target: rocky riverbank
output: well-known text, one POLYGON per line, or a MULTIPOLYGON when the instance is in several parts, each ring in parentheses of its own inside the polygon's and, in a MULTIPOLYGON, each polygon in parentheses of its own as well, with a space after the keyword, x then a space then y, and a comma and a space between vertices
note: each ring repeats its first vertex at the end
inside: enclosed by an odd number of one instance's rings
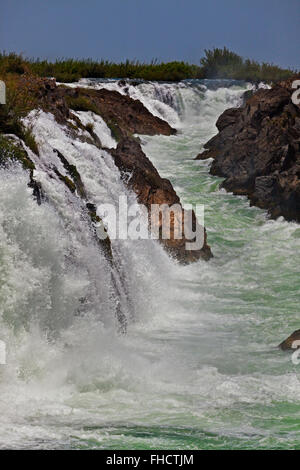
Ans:
POLYGON ((271 217, 276 218, 282 215, 286 220, 300 222, 300 106, 292 102, 292 96, 295 91, 292 87, 292 80, 279 83, 270 89, 260 89, 246 100, 243 106, 226 110, 219 118, 216 124, 219 133, 204 145, 205 151, 198 155, 195 159, 202 159, 213 158, 210 174, 226 178, 221 186, 237 195, 246 195, 250 200, 251 204, 267 210, 271 217))
MULTIPOLYGON (((161 178, 157 171, 145 155, 138 140, 133 134, 144 134, 153 135, 157 134, 170 135, 175 134, 176 130, 163 120, 151 114, 141 102, 116 92, 103 89, 95 90, 80 88, 69 88, 63 85, 58 86, 54 80, 25 75, 15 78, 13 87, 21 93, 10 105, 10 109, 2 108, 0 119, 0 128, 4 140, 3 145, 10 148, 1 159, 3 165, 8 158, 20 160, 25 168, 30 171, 30 185, 39 203, 43 200, 43 187, 34 181, 33 172, 35 165, 30 159, 29 155, 25 156, 26 148, 30 148, 36 155, 40 150, 28 127, 24 128, 22 121, 17 114, 18 104, 21 101, 26 103, 26 111, 40 109, 53 115, 57 123, 64 126, 70 138, 91 144, 100 149, 104 149, 111 155, 124 178, 124 182, 137 193, 139 202, 145 204, 149 210, 151 204, 165 204, 169 207, 174 204, 181 203, 169 180, 161 178), (117 141, 117 148, 108 148, 99 138, 90 124, 84 125, 78 117, 79 111, 88 111, 94 113, 102 118, 110 129, 112 137, 117 141), (15 134, 19 140, 7 138, 7 134, 15 134), (129 172, 132 178, 127 178, 129 172)), ((192 262, 201 258, 207 260, 211 257, 211 251, 207 244, 205 230, 203 248, 196 250, 185 250, 185 244, 188 238, 184 224, 180 219, 173 215, 171 219, 171 234, 170 239, 164 240, 159 229, 160 240, 169 253, 182 263, 192 262), (179 224, 182 229, 184 237, 177 240, 175 235, 179 224)), ((78 185, 81 181, 80 175, 75 165, 70 165, 67 154, 62 155, 58 150, 54 148, 63 166, 64 175, 58 168, 51 169, 55 178, 58 177, 72 193, 76 192, 85 200, 88 188, 78 185)), ((195 214, 191 212, 193 231, 198 226, 195 214)), ((88 201, 87 207, 93 207, 92 218, 96 216, 93 201, 88 201)), ((161 230, 161 219, 159 223, 161 230)))

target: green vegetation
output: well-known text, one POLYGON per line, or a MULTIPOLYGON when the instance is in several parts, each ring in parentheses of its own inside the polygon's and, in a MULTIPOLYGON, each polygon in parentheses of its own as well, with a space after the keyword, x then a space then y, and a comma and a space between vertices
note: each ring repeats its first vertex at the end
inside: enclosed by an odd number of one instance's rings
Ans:
POLYGON ((59 178, 68 188, 72 193, 75 193, 76 189, 76 185, 75 184, 68 176, 64 175, 62 175, 55 167, 54 170, 56 174, 59 178))
MULTIPOLYGON (((21 145, 17 141, 3 134, 13 134, 21 139, 32 151, 38 155, 38 147, 32 132, 22 124, 22 120, 30 111, 42 106, 43 101, 43 80, 39 77, 53 76, 59 81, 76 81, 80 78, 88 77, 101 78, 124 78, 153 80, 176 81, 184 79, 209 78, 230 78, 242 80, 274 82, 292 77, 297 72, 287 69, 282 69, 274 65, 244 59, 240 56, 226 48, 206 50, 205 55, 198 66, 180 62, 160 63, 154 60, 149 64, 133 61, 128 61, 117 64, 108 61, 76 60, 58 60, 53 63, 46 61, 24 59, 21 55, 0 53, 0 79, 6 82, 6 105, 0 107, 0 165, 5 165, 11 161, 20 161, 25 168, 33 170, 34 166, 21 145)), ((91 94, 82 90, 75 96, 66 96, 67 105, 73 110, 99 112, 91 94)), ((77 190, 84 198, 84 189, 77 172, 76 168, 69 165, 68 171, 73 181, 69 178, 61 176, 71 191, 77 190)), ((108 124, 114 138, 119 141, 122 135, 118 125, 111 119, 108 124)), ((93 138, 94 134, 93 124, 89 123, 86 128, 93 138)))
POLYGON ((91 134, 95 133, 94 132, 94 124, 90 122, 91 123, 87 123, 85 127, 87 131, 91 134))
POLYGON ((264 63, 261 64, 253 60, 245 59, 224 47, 223 49, 205 50, 205 57, 200 60, 204 75, 208 78, 227 78, 250 81, 255 81, 274 82, 287 79, 294 75, 296 72, 289 69, 283 69, 275 65, 264 63))
POLYGON ((19 136, 24 142, 27 146, 27 147, 31 149, 33 153, 39 155, 39 152, 38 147, 35 138, 30 129, 24 129, 23 127, 23 129, 20 136, 19 136))
POLYGON ((96 62, 91 59, 79 60, 69 59, 67 60, 58 60, 54 63, 50 63, 46 61, 41 61, 37 60, 28 62, 28 65, 35 74, 42 76, 54 76, 58 81, 65 82, 69 82, 76 81, 80 78, 124 78, 154 80, 176 81, 188 78, 200 78, 199 73, 201 72, 200 67, 177 61, 166 63, 160 63, 153 61, 149 64, 136 61, 126 61, 118 64, 103 60, 96 62))
POLYGON ((240 56, 224 47, 223 49, 216 48, 212 50, 205 50, 205 56, 200 61, 200 65, 193 65, 185 62, 175 61, 166 63, 153 60, 150 64, 137 61, 127 61, 119 63, 101 60, 96 62, 91 59, 78 60, 74 59, 63 59, 50 62, 43 60, 30 60, 16 54, 0 54, 0 75, 32 73, 42 77, 55 77, 58 82, 72 82, 77 81, 81 78, 123 78, 166 81, 176 81, 185 79, 208 78, 229 78, 242 80, 274 82, 292 77, 296 72, 290 69, 283 69, 273 64, 263 63, 248 59, 244 59, 240 56))
POLYGON ((99 112, 97 108, 91 101, 88 97, 84 96, 79 96, 75 97, 67 96, 66 99, 68 106, 75 111, 91 111, 97 114, 99 114, 99 112))
POLYGON ((107 121, 106 122, 106 123, 109 128, 111 132, 112 137, 117 141, 115 142, 120 142, 120 141, 122 137, 122 133, 119 127, 116 123, 111 120, 107 121))
POLYGON ((20 144, 12 139, 6 136, 0 135, 0 166, 6 166, 12 162, 18 161, 23 165, 24 169, 32 170, 35 168, 34 164, 28 157, 26 151, 22 148, 20 144))
POLYGON ((61 175, 56 168, 56 172, 60 179, 62 179, 72 192, 75 192, 76 189, 78 193, 84 200, 86 198, 86 194, 84 186, 79 173, 75 165, 71 165, 64 156, 59 150, 55 149, 54 151, 55 151, 62 163, 64 167, 69 174, 71 176, 72 180, 66 176, 61 175))
POLYGON ((29 91, 23 78, 23 74, 12 73, 11 70, 24 70, 20 65, 19 69, 15 64, 13 67, 7 67, 9 73, 0 72, 0 79, 4 79, 6 86, 6 105, 0 107, 0 133, 13 134, 17 136, 24 141, 27 146, 35 153, 38 154, 38 148, 33 135, 31 131, 23 126, 21 119, 27 115, 30 111, 38 106, 38 100, 34 96, 34 94, 29 91))

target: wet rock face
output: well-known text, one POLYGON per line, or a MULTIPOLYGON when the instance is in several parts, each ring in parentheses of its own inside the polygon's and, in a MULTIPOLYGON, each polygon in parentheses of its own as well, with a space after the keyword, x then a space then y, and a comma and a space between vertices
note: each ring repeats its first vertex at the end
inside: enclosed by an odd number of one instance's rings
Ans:
POLYGON ((266 209, 272 217, 282 216, 289 220, 300 222, 300 107, 292 102, 291 98, 294 91, 292 87, 292 79, 278 84, 271 89, 260 89, 248 99, 242 108, 235 108, 227 110, 221 115, 216 124, 219 133, 208 142, 205 146, 206 151, 196 157, 197 159, 212 158, 211 174, 224 177, 223 187, 234 194, 247 195, 253 205, 266 209))
POLYGON ((158 134, 169 135, 176 134, 176 129, 172 128, 167 122, 151 114, 145 106, 139 101, 111 90, 102 89, 96 90, 81 88, 71 88, 64 86, 57 86, 54 79, 41 78, 29 75, 24 75, 21 80, 20 86, 28 91, 28 96, 34 97, 33 108, 40 107, 45 111, 51 112, 59 123, 65 124, 66 120, 70 118, 74 119, 72 112, 72 102, 76 110, 90 110, 100 115, 106 122, 111 129, 117 139, 131 135, 135 133, 150 135, 154 135, 158 134))
POLYGON ((296 330, 286 339, 278 346, 280 349, 284 351, 289 350, 295 350, 299 348, 300 346, 300 330, 296 330))
POLYGON ((126 138, 120 141, 116 149, 111 150, 116 165, 125 179, 130 175, 128 179, 128 185, 134 190, 137 195, 139 203, 145 205, 149 213, 152 204, 156 204, 160 205, 165 204, 165 215, 168 217, 167 211, 170 206, 178 205, 178 210, 171 214, 170 219, 170 237, 164 240, 161 234, 163 215, 156 220, 157 228, 161 242, 169 253, 182 263, 186 263, 196 261, 202 258, 206 260, 210 259, 212 255, 210 248, 207 244, 205 229, 201 230, 193 211, 186 214, 188 225, 196 233, 196 228, 203 233, 203 239, 200 248, 196 250, 186 250, 186 243, 193 240, 182 216, 181 206, 179 198, 176 193, 169 180, 160 177, 158 172, 143 152, 139 142, 132 138, 126 138), (180 239, 176 239, 178 233, 185 235, 180 239))
MULTIPOLYGON (((78 138, 76 130, 71 127, 69 120, 74 120, 77 126, 83 130, 87 130, 72 112, 73 110, 82 111, 91 111, 100 115, 111 129, 112 134, 118 142, 117 149, 108 149, 121 173, 126 184, 136 192, 139 202, 149 210, 152 204, 165 205, 164 213, 156 222, 160 241, 169 253, 183 263, 193 262, 202 259, 208 260, 212 255, 206 240, 206 231, 198 223, 193 211, 186 211, 186 220, 182 213, 180 201, 169 180, 161 178, 158 172, 143 152, 138 140, 132 137, 134 133, 152 135, 161 134, 169 136, 177 132, 166 122, 150 113, 141 102, 116 92, 103 89, 97 90, 78 88, 71 88, 56 85, 55 80, 26 76, 23 84, 26 88, 38 101, 38 105, 44 110, 53 114, 58 123, 68 126, 71 134, 78 138), (164 214, 170 218, 170 236, 166 240, 162 235, 162 223, 164 214), (192 232, 197 233, 197 249, 186 249, 186 243, 192 243, 195 239, 192 232), (178 204, 179 209, 169 216, 168 207, 178 204), (184 237, 177 238, 182 232, 184 237)), ((68 163, 67 155, 63 155, 58 150, 54 149, 62 163, 68 175, 63 177, 56 168, 56 175, 61 179, 71 192, 76 192, 86 201, 86 192, 76 167, 68 163)), ((101 147, 100 141, 96 139, 92 129, 89 129, 92 144, 101 147)), ((94 213, 90 211, 91 218, 94 213)))
POLYGON ((97 90, 82 89, 78 88, 66 90, 67 95, 74 98, 81 97, 88 99, 94 108, 106 122, 111 129, 118 141, 121 137, 126 137, 136 133, 140 134, 153 135, 159 134, 168 135, 176 134, 176 129, 172 128, 167 122, 151 114, 145 106, 140 101, 132 99, 128 96, 120 94, 116 91, 103 89, 97 90))

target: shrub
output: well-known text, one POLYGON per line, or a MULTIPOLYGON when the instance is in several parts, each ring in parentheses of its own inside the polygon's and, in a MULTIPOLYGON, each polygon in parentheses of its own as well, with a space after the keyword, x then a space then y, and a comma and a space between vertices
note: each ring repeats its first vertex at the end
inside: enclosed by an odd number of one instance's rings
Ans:
POLYGON ((200 62, 203 68, 204 75, 208 78, 224 78, 258 82, 259 81, 274 82, 290 78, 296 73, 289 69, 283 69, 272 64, 264 63, 261 64, 256 61, 248 59, 245 60, 240 56, 224 47, 223 49, 216 48, 212 50, 205 50, 205 56, 200 62))
POLYGON ((39 152, 37 144, 34 136, 32 133, 31 129, 24 129, 23 127, 23 132, 21 132, 21 136, 20 136, 29 149, 30 148, 32 152, 38 155, 39 155, 39 152))
POLYGON ((283 69, 275 65, 266 63, 261 63, 248 59, 244 59, 239 55, 225 47, 205 51, 205 55, 200 61, 200 65, 194 65, 181 61, 159 62, 155 59, 149 63, 127 60, 119 63, 115 63, 105 60, 96 61, 91 59, 60 59, 53 62, 37 59, 24 59, 21 55, 0 53, 0 74, 16 74, 21 76, 27 73, 31 73, 41 77, 55 77, 57 81, 66 83, 77 81, 81 78, 125 78, 164 81, 176 81, 185 79, 204 78, 227 78, 257 81, 273 82, 291 77, 296 72, 289 69, 283 69))
POLYGON ((205 57, 200 60, 200 64, 203 66, 204 73, 207 78, 226 78, 233 73, 233 71, 241 67, 243 63, 242 57, 224 47, 223 49, 216 48, 212 50, 205 50, 205 57))

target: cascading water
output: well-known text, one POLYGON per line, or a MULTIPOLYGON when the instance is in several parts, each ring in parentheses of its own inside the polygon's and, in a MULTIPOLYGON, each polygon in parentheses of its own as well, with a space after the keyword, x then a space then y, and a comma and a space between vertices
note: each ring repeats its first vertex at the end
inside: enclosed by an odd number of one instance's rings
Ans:
MULTIPOLYGON (((32 197, 32 189, 28 188, 28 176, 19 166, 0 171, 1 303, 1 339, 7 343, 7 364, 0 367, 1 448, 149 448, 153 449, 254 448, 299 448, 299 390, 298 367, 274 348, 292 330, 298 328, 299 270, 295 254, 300 247, 299 226, 282 220, 270 221, 262 210, 250 208, 246 198, 233 196, 218 189, 220 179, 208 175, 209 162, 194 161, 202 146, 216 132, 215 121, 226 108, 241 105, 243 93, 249 86, 238 83, 187 82, 175 84, 99 82, 84 81, 80 85, 115 89, 143 102, 151 112, 167 120, 180 130, 176 136, 142 137, 144 150, 163 176, 170 178, 183 202, 205 204, 205 220, 214 256, 213 260, 183 267, 173 262, 155 241, 112 240, 112 247, 116 268, 112 267, 97 243, 85 206, 87 202, 97 205, 104 202, 117 203, 119 194, 126 194, 132 202, 136 197, 125 188, 109 153, 79 139, 71 139, 65 128, 57 124, 51 114, 32 112, 24 122, 32 127, 40 149, 40 157, 30 154, 36 165, 35 180, 40 181, 47 198, 40 206, 32 197), (87 193, 84 201, 66 188, 58 175, 68 176, 59 154, 65 155, 70 165, 76 165, 87 193), (127 335, 119 335, 115 316, 118 302, 129 321, 127 335)), ((91 122, 103 146, 114 147, 115 143, 102 119, 90 113, 78 113, 77 117, 86 125, 91 122)))

